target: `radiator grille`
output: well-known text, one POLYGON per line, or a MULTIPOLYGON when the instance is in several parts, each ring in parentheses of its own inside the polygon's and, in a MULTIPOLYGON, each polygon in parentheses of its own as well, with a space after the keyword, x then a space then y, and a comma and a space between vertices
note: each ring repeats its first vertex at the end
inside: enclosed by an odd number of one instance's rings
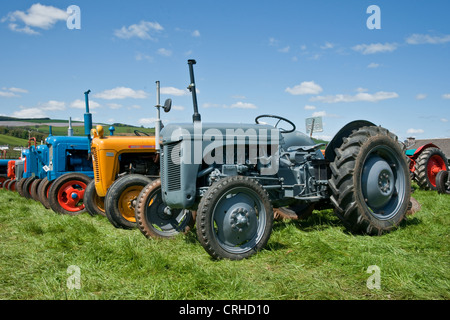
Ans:
POLYGON ((167 152, 164 153, 166 158, 164 162, 168 165, 165 172, 167 172, 167 190, 170 191, 181 190, 181 168, 180 164, 181 156, 180 158, 181 147, 181 143, 177 143, 175 144, 171 144, 167 145, 167 152))
POLYGON ((98 156, 96 147, 92 146, 91 149, 93 163, 93 167, 94 173, 95 182, 98 183, 100 182, 100 176, 98 160, 98 156))

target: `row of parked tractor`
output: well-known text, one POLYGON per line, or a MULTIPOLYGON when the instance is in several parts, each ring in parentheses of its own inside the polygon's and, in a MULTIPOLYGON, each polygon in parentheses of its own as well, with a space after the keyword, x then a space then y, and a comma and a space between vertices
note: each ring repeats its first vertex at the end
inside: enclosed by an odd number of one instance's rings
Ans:
POLYGON ((163 130, 159 111, 170 112, 171 98, 160 106, 159 81, 156 82, 156 112, 155 135, 150 136, 136 129, 135 136, 116 136, 112 126, 106 136, 102 126, 92 127, 92 116, 89 112, 89 91, 85 92, 84 136, 73 136, 70 125, 68 136, 54 136, 50 133, 43 144, 38 145, 35 139, 30 140, 20 159, 0 161, 0 182, 3 188, 14 191, 27 198, 41 202, 44 207, 61 214, 76 215, 87 211, 90 215, 105 215, 114 227, 126 229, 138 228, 148 238, 158 237, 169 238, 179 233, 189 231, 195 223, 199 242, 213 258, 243 259, 264 248, 270 236, 274 217, 300 218, 316 209, 334 208, 336 214, 350 230, 376 235, 387 232, 401 224, 410 206, 411 178, 415 180, 421 188, 437 190, 442 193, 450 193, 450 181, 447 158, 437 146, 429 145, 410 151, 389 131, 366 120, 353 121, 342 128, 328 144, 325 151, 308 136, 296 130, 295 124, 288 119, 273 115, 262 115, 257 117, 254 124, 202 124, 198 111, 193 66, 196 60, 188 60, 191 81, 188 87, 192 94, 194 111, 192 123, 167 125, 163 130), (270 148, 262 144, 270 136, 270 148), (274 125, 264 122, 274 120, 274 125))

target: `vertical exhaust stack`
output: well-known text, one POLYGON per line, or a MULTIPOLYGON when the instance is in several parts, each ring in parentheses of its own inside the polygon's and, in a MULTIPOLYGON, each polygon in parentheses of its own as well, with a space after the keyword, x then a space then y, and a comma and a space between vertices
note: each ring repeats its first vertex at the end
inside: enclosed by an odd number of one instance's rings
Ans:
POLYGON ((71 121, 71 117, 69 117, 69 125, 68 132, 68 136, 73 136, 73 130, 71 121))
POLYGON ((161 128, 160 111, 160 81, 156 81, 156 85, 157 93, 156 98, 157 96, 157 103, 155 107, 157 108, 157 119, 155 123, 155 149, 158 154, 160 151, 160 132, 161 128))
POLYGON ((201 116, 198 112, 198 108, 195 83, 194 75, 193 66, 197 62, 193 59, 189 59, 188 62, 190 74, 190 80, 191 82, 188 88, 192 94, 194 111, 193 118, 193 122, 201 122, 201 116))
POLYGON ((157 108, 157 119, 155 123, 155 149, 158 154, 160 151, 160 132, 163 126, 160 117, 160 108, 162 107, 164 111, 164 112, 168 113, 171 109, 172 101, 170 98, 165 100, 164 106, 160 106, 160 81, 156 81, 157 95, 157 103, 155 107, 157 108))
POLYGON ((92 90, 89 90, 84 93, 85 95, 86 112, 84 115, 84 120, 85 134, 90 140, 90 134, 92 127, 92 115, 93 114, 89 113, 89 103, 88 96, 91 91, 92 90))

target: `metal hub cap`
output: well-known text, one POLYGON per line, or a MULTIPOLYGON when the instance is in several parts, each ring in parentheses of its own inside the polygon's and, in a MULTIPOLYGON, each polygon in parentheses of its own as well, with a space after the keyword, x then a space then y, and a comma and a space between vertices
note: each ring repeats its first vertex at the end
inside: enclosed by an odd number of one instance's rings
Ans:
POLYGON ((392 184, 391 183, 390 176, 389 172, 385 171, 384 171, 380 173, 378 180, 378 185, 381 192, 381 193, 385 194, 389 194, 389 192, 391 189, 392 184))
POLYGON ((239 232, 243 232, 243 229, 249 226, 250 224, 249 217, 249 213, 247 209, 243 208, 237 208, 232 211, 230 218, 231 228, 239 232))
POLYGON ((363 183, 363 194, 365 202, 373 209, 379 209, 383 207, 388 203, 392 196, 395 188, 395 178, 391 167, 387 161, 378 156, 372 156, 367 161, 364 166, 362 178, 365 183, 363 183))

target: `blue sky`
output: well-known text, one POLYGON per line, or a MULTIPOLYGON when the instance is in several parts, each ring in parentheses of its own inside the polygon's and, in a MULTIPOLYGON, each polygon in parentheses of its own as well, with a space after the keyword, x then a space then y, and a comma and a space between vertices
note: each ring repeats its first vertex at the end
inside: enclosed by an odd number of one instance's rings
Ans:
POLYGON ((195 72, 200 113, 204 122, 252 122, 259 114, 276 114, 292 120, 300 131, 305 131, 305 118, 322 115, 324 131, 313 135, 329 139, 345 124, 355 119, 365 119, 394 131, 402 141, 410 135, 420 139, 450 137, 450 24, 448 20, 450 1, 366 1, 362 0, 322 1, 282 1, 249 0, 208 1, 204 0, 124 1, 42 1, 2 1, 0 8, 0 114, 19 117, 41 117, 82 119, 84 112, 84 92, 90 88, 91 111, 95 122, 111 123, 116 122, 152 127, 155 116, 156 90, 154 81, 161 81, 161 100, 173 98, 173 110, 162 116, 164 122, 190 122, 192 118, 192 99, 186 88, 189 83, 187 59, 196 59, 195 72), (66 9, 71 5, 80 7, 81 29, 68 29, 66 9), (378 5, 381 29, 369 29, 366 24, 374 12, 366 13, 369 5, 378 5))

